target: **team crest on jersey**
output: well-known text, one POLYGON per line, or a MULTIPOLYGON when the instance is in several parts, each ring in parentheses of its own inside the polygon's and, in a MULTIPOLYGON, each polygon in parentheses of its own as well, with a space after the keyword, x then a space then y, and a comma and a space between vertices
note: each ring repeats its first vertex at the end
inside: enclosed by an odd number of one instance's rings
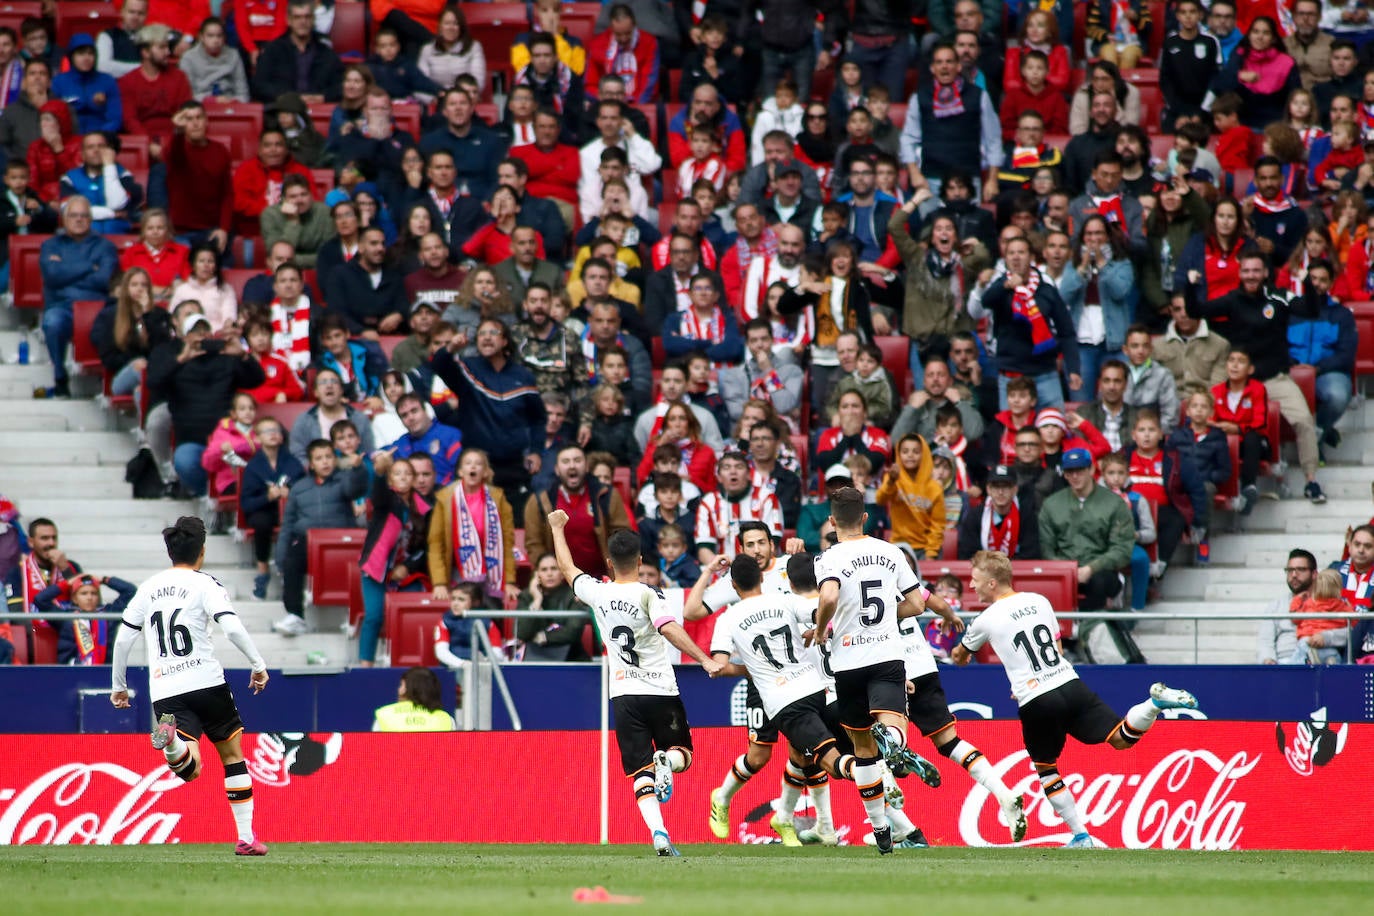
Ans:
POLYGON ((1266 304, 1262 312, 1263 315, 1266 320, 1270 320, 1274 318, 1275 310, 1272 304, 1266 304))
POLYGON ((428 449, 431 455, 437 455, 440 450, 440 444, 438 440, 434 440, 429 443, 428 449))

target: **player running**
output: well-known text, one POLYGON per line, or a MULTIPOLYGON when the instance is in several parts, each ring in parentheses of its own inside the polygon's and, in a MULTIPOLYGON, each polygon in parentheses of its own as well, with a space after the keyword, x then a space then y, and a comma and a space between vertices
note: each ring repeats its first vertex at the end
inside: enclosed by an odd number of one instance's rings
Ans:
MULTIPOLYGON (((893 830, 887 814, 881 764, 884 759, 895 770, 920 771, 920 758, 906 747, 906 698, 905 649, 898 626, 899 617, 919 616, 926 608, 919 594, 920 583, 899 548, 862 533, 866 516, 862 492, 848 486, 831 495, 831 518, 839 541, 817 560, 816 576, 821 588, 815 626, 806 644, 829 642, 840 720, 853 741, 856 758, 849 775, 858 785, 880 854, 893 852, 893 830)), ((942 629, 957 633, 964 625, 947 605, 934 609, 943 618, 942 629)))
POLYGON ((1073 797, 1059 773, 1057 763, 1068 735, 1085 744, 1107 743, 1120 751, 1133 747, 1165 709, 1197 709, 1197 700, 1188 692, 1153 683, 1149 699, 1132 707, 1122 719, 1083 682, 1063 655, 1058 638, 1059 624, 1048 600, 1037 593, 1013 591, 1011 562, 1004 553, 983 550, 973 555, 971 585, 981 600, 990 605, 978 615, 951 654, 955 664, 966 665, 976 651, 989 642, 1002 661, 1019 709, 1024 744, 1050 802, 1072 832, 1067 848, 1091 848, 1094 844, 1078 814, 1073 797))
POLYGON ((141 586, 124 611, 114 649, 111 700, 116 709, 130 707, 125 671, 139 631, 144 633, 149 671, 149 692, 158 721, 150 737, 154 748, 163 752, 170 770, 187 783, 201 775, 199 740, 204 733, 214 744, 223 765, 225 789, 237 829, 236 856, 265 856, 268 848, 254 835, 252 783, 241 748, 243 724, 221 666, 214 655, 210 623, 214 622, 251 663, 250 685, 255 695, 263 690, 269 679, 266 665, 235 613, 225 588, 211 576, 200 571, 204 561, 206 530, 202 519, 184 516, 162 533, 173 567, 152 577, 141 586))
POLYGON ((709 657, 694 643, 668 609, 662 591, 638 582, 640 552, 638 535, 626 529, 612 533, 606 545, 613 581, 605 584, 576 568, 564 531, 569 516, 561 509, 547 515, 553 538, 556 558, 565 579, 572 584, 575 595, 592 609, 600 631, 608 645, 610 692, 617 739, 625 775, 632 778, 635 798, 658 856, 678 856, 663 822, 660 806, 671 798, 674 773, 686 771, 692 760, 692 742, 685 709, 680 698, 668 644, 697 661, 713 677, 724 667, 709 657))

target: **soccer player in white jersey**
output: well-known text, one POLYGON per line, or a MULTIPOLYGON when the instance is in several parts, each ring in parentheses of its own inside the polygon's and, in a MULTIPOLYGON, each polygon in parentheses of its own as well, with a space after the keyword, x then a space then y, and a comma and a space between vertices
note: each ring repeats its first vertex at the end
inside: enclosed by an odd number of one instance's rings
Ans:
MULTIPOLYGON (((746 707, 748 738, 746 752, 738 757, 727 773, 722 784, 712 792, 709 825, 715 836, 724 840, 729 834, 729 808, 732 798, 748 781, 768 764, 778 739, 778 729, 768 716, 753 680, 747 680, 746 707)), ((705 566, 698 580, 684 599, 684 616, 685 620, 698 620, 723 610, 740 599, 730 576, 722 575, 731 565, 730 555, 722 553, 705 566)), ((739 524, 739 553, 755 560, 763 575, 762 590, 766 593, 791 594, 787 579, 787 564, 776 556, 773 534, 768 524, 758 521, 746 521, 739 524)), ((789 553, 805 549, 800 539, 792 538, 785 546, 789 553)), ((783 836, 784 845, 799 845, 793 837, 783 836)))
POLYGON ((240 745, 243 724, 221 666, 213 654, 212 620, 251 663, 250 688, 258 694, 268 683, 267 666, 234 611, 225 588, 212 577, 200 571, 205 555, 206 525, 197 517, 182 517, 162 534, 173 567, 152 577, 141 586, 124 611, 114 649, 111 700, 116 708, 129 708, 126 672, 131 650, 142 632, 146 643, 150 695, 158 722, 151 735, 153 747, 163 752, 170 770, 188 783, 201 773, 199 743, 202 733, 212 740, 223 764, 225 789, 237 829, 236 855, 264 856, 268 849, 252 832, 253 800, 252 783, 240 745))
POLYGON ((674 772, 686 771, 692 760, 692 742, 686 712, 679 695, 669 645, 694 659, 713 677, 724 667, 706 655, 692 640, 668 608, 662 591, 638 582, 640 551, 638 534, 628 530, 613 532, 606 545, 613 582, 604 583, 576 568, 566 538, 567 513, 558 509, 547 516, 560 569, 577 597, 591 608, 608 647, 611 701, 623 770, 632 780, 635 798, 658 856, 679 856, 664 825, 660 805, 671 798, 674 772))
MULTIPOLYGON (((907 717, 905 651, 898 625, 899 617, 919 616, 926 608, 919 594, 920 583, 898 547, 863 534, 866 517, 862 492, 847 486, 831 494, 831 518, 839 541, 817 560, 816 576, 821 590, 811 642, 829 643, 841 723, 853 741, 856 758, 850 776, 858 785, 880 854, 892 853, 893 831, 887 815, 881 763, 884 759, 895 770, 919 771, 919 758, 905 746, 907 717)), ((963 630, 963 623, 945 605, 941 627, 948 632, 963 630)))
POLYGON ((1059 772, 1058 759, 1069 735, 1084 744, 1106 743, 1120 751, 1133 747, 1165 709, 1198 707, 1192 694, 1157 683, 1150 687, 1150 698, 1134 706, 1121 718, 1081 680, 1064 656, 1058 639, 1059 625, 1049 601, 1040 594, 1014 591, 1012 564, 1004 553, 983 550, 972 557, 971 585, 981 600, 990 605, 976 617, 951 654, 954 662, 964 666, 981 647, 990 642, 1003 664, 1019 708, 1024 744, 1051 804, 1071 831, 1068 847, 1090 847, 1094 845, 1078 813, 1073 798, 1059 772))

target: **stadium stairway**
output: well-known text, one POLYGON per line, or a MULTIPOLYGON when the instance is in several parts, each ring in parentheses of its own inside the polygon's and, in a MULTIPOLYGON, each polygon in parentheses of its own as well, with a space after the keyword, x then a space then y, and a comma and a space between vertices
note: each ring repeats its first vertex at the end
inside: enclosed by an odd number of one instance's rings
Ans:
MULTIPOLYGON (((182 514, 200 514, 197 501, 134 500, 124 477, 125 464, 138 450, 131 417, 114 415, 95 399, 99 387, 96 378, 73 378, 73 400, 33 399, 33 388, 51 384, 51 368, 31 335, 31 355, 44 361, 23 367, 15 363, 20 338, 11 309, 0 311, 0 493, 17 504, 25 523, 39 516, 53 519, 59 527, 61 548, 91 574, 116 576, 138 584, 168 565, 160 531, 182 514)), ((227 587, 237 612, 272 668, 305 667, 308 653, 321 652, 332 667, 348 661, 355 652, 340 629, 347 615, 343 608, 307 608, 306 615, 315 632, 291 639, 272 632, 271 623, 282 615, 279 580, 273 583, 267 602, 252 599, 253 571, 250 546, 225 533, 209 538, 205 570, 227 587)), ((247 667, 240 654, 221 634, 216 640, 220 658, 232 667, 247 667)), ((142 643, 135 649, 134 664, 142 664, 142 643)))

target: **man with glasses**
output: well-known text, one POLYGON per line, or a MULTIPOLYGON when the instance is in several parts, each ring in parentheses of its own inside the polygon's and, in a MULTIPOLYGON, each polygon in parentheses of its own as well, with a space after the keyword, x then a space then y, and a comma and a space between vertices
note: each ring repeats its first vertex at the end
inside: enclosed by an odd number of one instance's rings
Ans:
POLYGON ((78 195, 67 199, 60 208, 63 232, 44 241, 40 249, 40 268, 44 297, 44 308, 41 324, 54 374, 54 387, 47 392, 47 396, 69 398, 70 392, 66 368, 66 353, 73 336, 74 320, 74 302, 82 300, 106 300, 113 277, 118 269, 118 252, 110 241, 92 232, 91 204, 85 197, 78 195))
POLYGON ((754 423, 748 435, 748 457, 752 472, 752 485, 757 490, 770 491, 776 495, 782 508, 784 528, 796 528, 801 507, 802 485, 800 477, 779 461, 779 451, 783 437, 787 434, 784 426, 776 421, 754 423))
POLYGON ((288 92, 298 92, 306 102, 338 101, 341 91, 341 63, 334 51, 315 30, 314 4, 308 0, 290 0, 287 11, 287 32, 261 48, 251 85, 254 100, 267 103, 288 92))
POLYGON ((1042 168, 1060 168, 1063 158, 1061 151, 1045 144, 1045 120, 1037 111, 1027 110, 1017 117, 1013 139, 1004 144, 1004 163, 999 171, 999 186, 1005 186, 1003 198, 1017 193, 1028 186, 1035 173, 1042 168))
POLYGON ((1232 53, 1242 40, 1243 34, 1236 26, 1236 7, 1232 0, 1213 0, 1206 21, 1206 32, 1216 38, 1221 50, 1223 64, 1228 60, 1232 53))
MULTIPOLYGON (((861 245, 857 260, 862 264, 877 263, 889 268, 897 266, 898 260, 895 249, 888 253, 888 222, 897 203, 889 199, 879 199, 877 195, 875 166, 869 159, 858 159, 852 163, 848 173, 848 192, 837 195, 836 200, 849 205, 848 230, 861 245), (884 259, 886 253, 892 263, 886 263, 884 259)), ((811 229, 818 236, 822 230, 821 215, 818 210, 811 229)), ((782 229, 778 236, 782 239, 782 229)))
POLYGON ((1295 549, 1290 552, 1284 569, 1289 595, 1278 595, 1264 611, 1281 617, 1260 620, 1257 636, 1257 662, 1261 664, 1281 664, 1292 657, 1297 646, 1295 624, 1290 615, 1291 600, 1309 592, 1313 585, 1316 572, 1316 560, 1313 554, 1303 549, 1295 549))

